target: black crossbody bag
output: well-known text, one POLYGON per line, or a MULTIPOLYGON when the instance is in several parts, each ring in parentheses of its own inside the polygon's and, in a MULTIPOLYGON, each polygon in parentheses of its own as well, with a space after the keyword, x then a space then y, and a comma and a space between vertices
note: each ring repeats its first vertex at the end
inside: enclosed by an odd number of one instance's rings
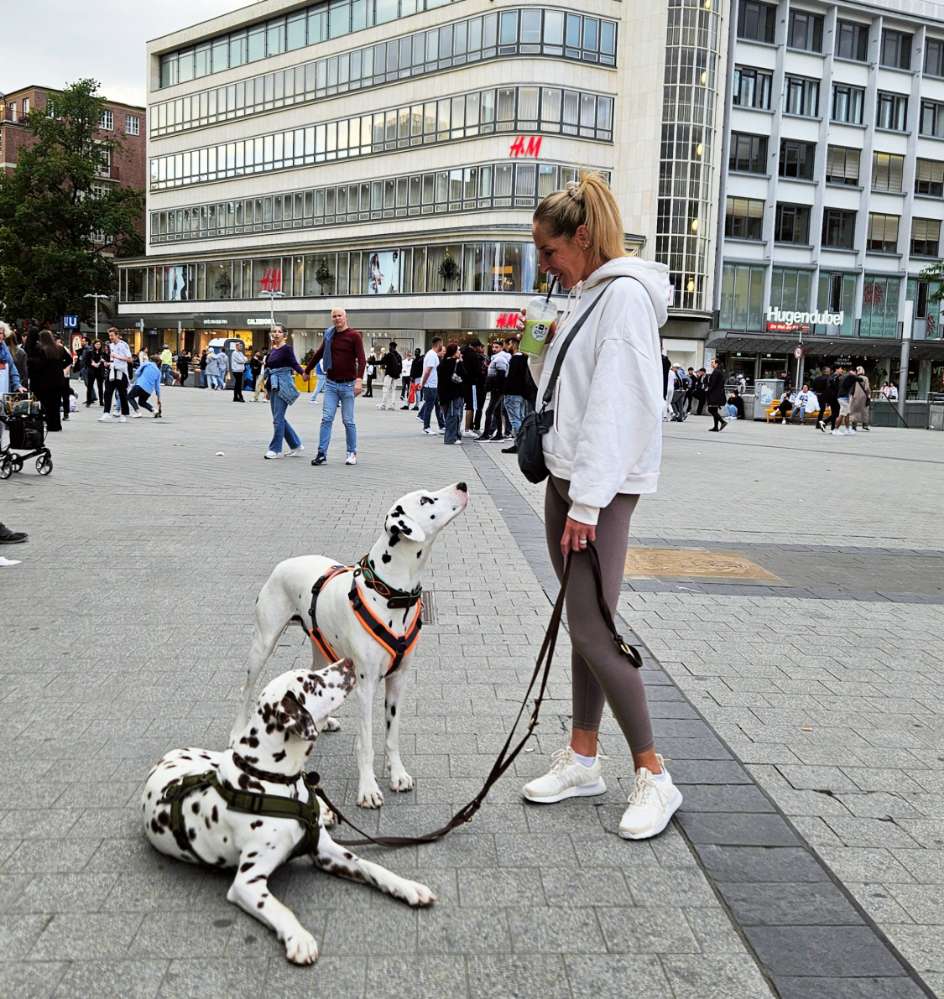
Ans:
MULTIPOLYGON (((569 333, 556 359, 552 373, 542 399, 541 410, 528 414, 524 419, 516 436, 517 457, 520 470, 530 482, 537 484, 545 480, 549 474, 544 457, 542 438, 553 427, 554 411, 547 409, 553 397, 564 359, 575 337, 590 314, 609 289, 605 288, 594 300, 584 314, 578 319, 569 333)), ((608 287, 613 284, 618 277, 610 281, 608 287)))

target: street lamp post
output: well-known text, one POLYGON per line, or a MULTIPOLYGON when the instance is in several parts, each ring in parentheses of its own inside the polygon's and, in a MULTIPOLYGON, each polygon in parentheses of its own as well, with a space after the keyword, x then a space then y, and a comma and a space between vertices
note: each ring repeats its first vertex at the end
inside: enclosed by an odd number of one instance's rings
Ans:
POLYGON ((99 300, 109 299, 110 295, 99 294, 87 294, 83 296, 86 299, 94 299, 95 315, 95 336, 98 340, 99 332, 99 323, 98 318, 99 300))
POLYGON ((274 314, 274 300, 277 298, 285 298, 285 293, 281 291, 265 290, 260 293, 260 296, 264 298, 268 298, 270 302, 270 319, 271 327, 275 327, 274 314))

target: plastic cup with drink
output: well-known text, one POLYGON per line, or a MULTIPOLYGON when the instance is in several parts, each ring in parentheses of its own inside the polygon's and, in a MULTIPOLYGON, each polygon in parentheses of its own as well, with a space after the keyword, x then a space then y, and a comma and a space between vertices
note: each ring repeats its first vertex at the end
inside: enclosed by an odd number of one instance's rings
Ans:
POLYGON ((541 356, 547 344, 553 325, 557 318, 557 306, 549 301, 556 284, 556 277, 551 283, 547 296, 538 295, 530 300, 526 306, 524 328, 519 347, 522 353, 535 357, 541 356))

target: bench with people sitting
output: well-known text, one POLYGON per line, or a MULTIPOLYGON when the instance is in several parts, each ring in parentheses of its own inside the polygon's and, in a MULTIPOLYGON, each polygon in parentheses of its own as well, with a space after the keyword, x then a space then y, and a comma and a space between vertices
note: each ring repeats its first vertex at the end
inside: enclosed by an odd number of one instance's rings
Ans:
POLYGON ((777 422, 781 424, 815 422, 820 409, 819 402, 815 394, 810 390, 808 385, 804 385, 801 391, 797 392, 785 391, 780 399, 772 402, 766 413, 766 423, 777 422))

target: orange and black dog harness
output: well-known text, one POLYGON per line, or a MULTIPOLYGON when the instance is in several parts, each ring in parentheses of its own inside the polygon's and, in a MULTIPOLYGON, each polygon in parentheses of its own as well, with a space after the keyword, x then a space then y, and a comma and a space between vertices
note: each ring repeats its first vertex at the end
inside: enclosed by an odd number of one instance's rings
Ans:
POLYGON ((310 638, 328 660, 335 661, 340 658, 323 634, 317 622, 317 599, 327 583, 346 572, 353 573, 351 587, 348 594, 354 616, 371 637, 391 655, 391 664, 384 676, 389 676, 397 670, 405 657, 417 643, 422 625, 422 610, 421 587, 417 586, 413 591, 402 591, 391 587, 377 576, 365 556, 356 566, 335 565, 320 577, 313 586, 310 610, 311 627, 307 630, 310 638), (387 604, 391 609, 416 607, 412 622, 404 633, 398 634, 390 630, 362 599, 358 585, 358 578, 363 579, 365 585, 387 599, 387 604))

